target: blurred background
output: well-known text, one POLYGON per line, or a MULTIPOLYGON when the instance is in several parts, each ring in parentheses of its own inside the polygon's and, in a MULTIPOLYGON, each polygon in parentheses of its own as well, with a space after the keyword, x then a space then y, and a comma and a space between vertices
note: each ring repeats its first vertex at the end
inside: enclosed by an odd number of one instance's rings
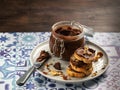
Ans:
POLYGON ((120 0, 0 0, 0 32, 38 32, 43 31, 41 32, 47 31, 51 31, 51 26, 55 23, 59 21, 66 20, 73 20, 77 21, 94 29, 94 31, 101 32, 119 32, 120 30, 120 0))

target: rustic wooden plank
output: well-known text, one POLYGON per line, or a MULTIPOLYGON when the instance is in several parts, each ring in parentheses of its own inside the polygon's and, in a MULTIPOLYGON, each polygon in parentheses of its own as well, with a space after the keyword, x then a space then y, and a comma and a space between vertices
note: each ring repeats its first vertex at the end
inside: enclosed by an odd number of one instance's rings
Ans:
POLYGON ((120 4, 120 0, 77 0, 34 0, 0 0, 0 32, 11 31, 11 32, 16 31, 20 31, 20 32, 24 31, 28 32, 35 31, 33 32, 45 31, 49 31, 51 30, 51 26, 56 22, 64 20, 74 20, 91 27, 96 31, 103 32, 101 31, 105 31, 109 32, 112 31, 119 32, 120 30, 120 7, 119 2, 120 4))

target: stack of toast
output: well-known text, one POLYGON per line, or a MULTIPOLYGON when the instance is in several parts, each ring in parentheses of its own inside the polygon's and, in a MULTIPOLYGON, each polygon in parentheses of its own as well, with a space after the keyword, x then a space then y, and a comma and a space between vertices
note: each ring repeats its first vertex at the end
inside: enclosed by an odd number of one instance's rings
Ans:
POLYGON ((91 48, 87 47, 82 47, 84 48, 78 48, 71 57, 69 63, 69 65, 66 71, 67 71, 67 74, 72 77, 82 78, 90 75, 92 72, 93 71, 92 62, 97 61, 101 56, 102 58, 102 53, 98 52, 96 55, 96 51, 91 48))

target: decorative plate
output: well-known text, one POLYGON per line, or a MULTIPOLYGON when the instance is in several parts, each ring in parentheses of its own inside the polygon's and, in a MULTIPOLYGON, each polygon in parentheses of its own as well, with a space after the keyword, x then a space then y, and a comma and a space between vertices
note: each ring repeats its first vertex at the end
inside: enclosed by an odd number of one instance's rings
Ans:
MULTIPOLYGON (((88 76, 84 78, 79 78, 67 77, 66 68, 68 67, 69 63, 69 61, 65 61, 58 58, 54 56, 50 53, 49 46, 49 41, 48 41, 41 43, 34 48, 31 53, 30 57, 30 61, 32 65, 33 65, 33 64, 39 55, 42 49, 43 50, 48 51, 52 56, 53 57, 49 59, 41 68, 37 70, 40 74, 48 78, 59 82, 70 83, 77 83, 82 82, 93 79, 99 76, 105 72, 108 67, 109 63, 109 59, 105 51, 98 45, 89 41, 86 41, 86 45, 91 48, 97 51, 97 52, 99 51, 103 53, 103 57, 98 60, 97 62, 93 62, 93 69, 92 73, 88 76), (49 67, 49 69, 52 70, 56 71, 56 70, 53 66, 56 62, 60 62, 61 64, 62 70, 59 71, 64 73, 62 74, 64 75, 59 75, 57 76, 58 75, 55 76, 50 73, 48 69, 48 65, 49 67)), ((59 72, 58 69, 57 71, 59 72)))

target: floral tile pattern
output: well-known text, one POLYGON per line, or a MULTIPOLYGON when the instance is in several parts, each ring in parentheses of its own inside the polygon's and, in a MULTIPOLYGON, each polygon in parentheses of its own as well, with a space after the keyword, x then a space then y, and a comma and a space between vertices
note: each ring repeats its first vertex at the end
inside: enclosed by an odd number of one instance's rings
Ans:
POLYGON ((57 82, 49 79, 40 75, 39 73, 35 72, 32 75, 29 79, 24 86, 18 86, 16 85, 16 81, 19 77, 23 75, 26 70, 31 66, 29 60, 30 54, 32 49, 38 44, 46 40, 49 40, 50 34, 49 32, 39 32, 35 33, 31 32, 27 33, 20 33, 16 32, 14 33, 0 33, 0 82, 1 90, 120 90, 120 47, 120 33, 95 33, 93 38, 88 37, 88 39, 96 43, 102 47, 107 53, 110 59, 110 65, 108 69, 104 74, 97 78, 89 81, 78 84, 74 84, 60 83, 57 82))

